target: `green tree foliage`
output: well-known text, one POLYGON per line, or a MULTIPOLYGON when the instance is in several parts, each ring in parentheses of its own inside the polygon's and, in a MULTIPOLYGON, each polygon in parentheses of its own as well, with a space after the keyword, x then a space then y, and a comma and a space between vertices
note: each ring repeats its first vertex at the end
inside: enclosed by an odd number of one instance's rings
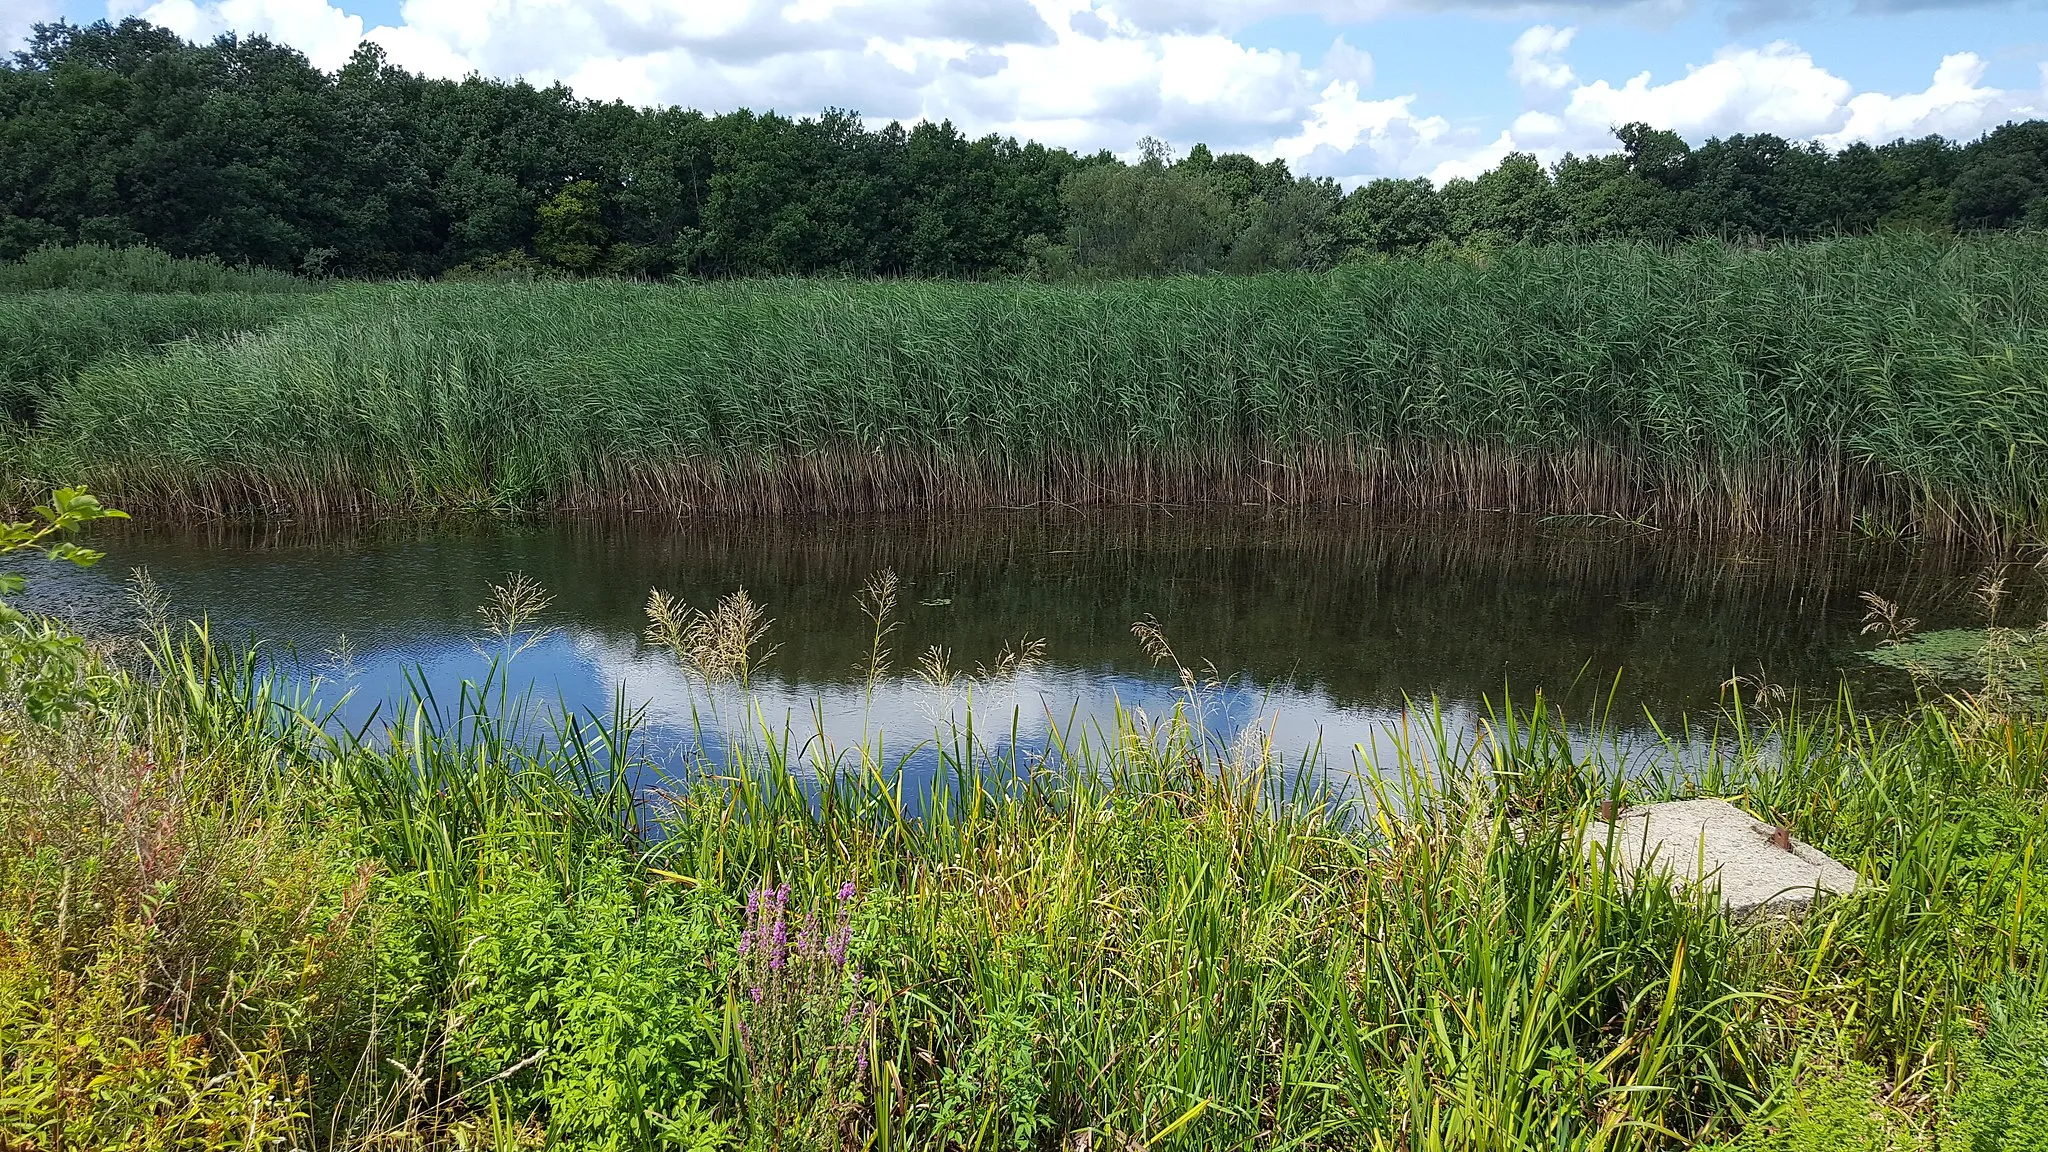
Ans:
POLYGON ((2012 123, 1966 146, 1935 138, 1829 151, 1762 133, 1689 144, 1674 133, 1635 123, 1618 129, 1619 152, 1545 164, 1521 152, 1469 180, 1372 180, 1346 195, 1331 181, 1297 177, 1282 163, 1195 147, 1177 162, 1155 141, 1135 165, 995 136, 969 138, 949 122, 870 127, 855 113, 830 108, 813 119, 742 110, 720 115, 580 100, 566 89, 487 79, 431 80, 393 66, 369 43, 333 74, 261 36, 193 44, 137 18, 114 23, 41 25, 13 61, 0 64, 0 260, 54 245, 153 246, 173 256, 325 276, 608 274, 651 277, 822 274, 937 277, 1154 275, 1319 266, 1370 256, 1605 239, 1670 243, 1696 236, 1767 242, 1891 228, 1980 230, 2048 226, 2048 122, 2012 123))
POLYGON ((535 245, 542 257, 571 271, 587 273, 596 269, 608 249, 609 234, 603 224, 598 188, 592 181, 580 180, 570 184, 539 208, 535 245))
POLYGON ((1441 193, 1446 207, 1452 239, 1488 247, 1504 243, 1545 243, 1557 237, 1562 221, 1556 196, 1549 175, 1532 154, 1514 153, 1503 159, 1499 165, 1472 180, 1450 180, 1441 193))
POLYGON ((1215 155, 1199 144, 1183 160, 1172 161, 1163 142, 1149 139, 1141 143, 1142 160, 1128 167, 1103 156, 1066 179, 1064 193, 1068 241, 1077 266, 1093 275, 1148 276, 1225 271, 1242 273, 1327 265, 1333 253, 1341 193, 1332 180, 1296 179, 1280 160, 1263 164, 1244 154, 1215 155))
POLYGON ((0 75, 0 258, 15 258, 49 244, 153 245, 175 256, 351 276, 436 275, 449 270, 521 271, 537 260, 574 272, 643 275, 847 274, 981 276, 1024 271, 1031 238, 1062 233, 1061 181, 1081 163, 1072 153, 997 137, 968 139, 949 123, 867 129, 856 115, 832 109, 812 120, 743 111, 715 117, 676 108, 646 109, 574 99, 567 89, 488 80, 432 81, 389 65, 376 45, 364 44, 339 72, 321 73, 296 52, 258 37, 193 44, 133 18, 117 24, 44 25, 0 75))
POLYGON ((1080 265, 1111 275, 1124 276, 1204 272, 1219 266, 1229 247, 1231 204, 1215 180, 1197 170, 1168 164, 1156 152, 1134 167, 1099 165, 1071 176, 1064 191, 1072 245, 1080 265))
POLYGON ((1974 146, 1954 181, 1954 214, 1957 222, 1967 227, 2000 228, 2019 226, 2048 227, 2048 122, 2036 121, 2007 125, 1974 146))
POLYGON ((1362 186, 1345 198, 1339 216, 1341 232, 1354 255, 1372 252, 1392 254, 1418 252, 1448 235, 1449 219, 1441 199, 1428 179, 1419 178, 1408 180, 1379 179, 1362 186))

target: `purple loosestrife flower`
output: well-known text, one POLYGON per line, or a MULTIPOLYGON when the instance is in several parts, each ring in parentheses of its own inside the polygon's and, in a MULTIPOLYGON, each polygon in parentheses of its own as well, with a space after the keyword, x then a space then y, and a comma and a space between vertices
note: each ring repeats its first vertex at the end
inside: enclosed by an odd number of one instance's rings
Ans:
POLYGON ((843 920, 838 931, 830 938, 827 949, 830 961, 836 968, 845 966, 850 939, 851 926, 843 920))
POLYGON ((838 899, 842 902, 850 901, 856 894, 855 882, 850 879, 842 884, 838 891, 838 899))
POLYGON ((762 1002, 764 993, 762 987, 757 985, 750 989, 751 996, 756 1004, 762 1002))
POLYGON ((857 1050, 855 1066, 857 1076, 865 1075, 868 1067, 868 1062, 867 1055, 864 1048, 857 1050))

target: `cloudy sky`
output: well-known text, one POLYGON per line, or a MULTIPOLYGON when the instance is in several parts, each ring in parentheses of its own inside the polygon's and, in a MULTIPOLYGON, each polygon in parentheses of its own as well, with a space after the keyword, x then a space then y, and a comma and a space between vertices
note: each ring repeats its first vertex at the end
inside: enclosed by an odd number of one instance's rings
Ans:
POLYGON ((1141 136, 1286 158, 1299 171, 1353 181, 1381 175, 1449 177, 1481 170, 1512 149, 1546 158, 1611 147, 1610 127, 1641 119, 1694 138, 1757 130, 1836 145, 1937 133, 1966 139, 2009 119, 2048 114, 2048 0, 1255 0, 0 0, 0 42, 15 42, 38 19, 141 15, 195 38, 230 30, 268 33, 334 68, 366 37, 384 46, 393 62, 434 75, 482 74, 565 82, 584 96, 722 110, 744 107, 808 114, 828 106, 856 109, 873 121, 949 118, 972 133, 995 131, 1088 150, 1131 152, 1141 136))

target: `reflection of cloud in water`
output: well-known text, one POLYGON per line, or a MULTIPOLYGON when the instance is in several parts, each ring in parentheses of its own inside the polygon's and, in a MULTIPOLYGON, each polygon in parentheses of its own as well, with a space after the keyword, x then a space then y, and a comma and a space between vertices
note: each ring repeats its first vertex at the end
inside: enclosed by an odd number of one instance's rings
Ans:
POLYGON ((1218 751, 1251 739, 1268 739, 1277 758, 1291 765, 1318 749, 1337 762, 1355 742, 1379 748, 1399 712, 1339 707, 1320 693, 1284 688, 1261 689, 1240 683, 1206 687, 1189 699, 1175 678, 1147 679, 1105 671, 1039 665, 999 679, 964 678, 942 687, 912 675, 891 674, 872 686, 797 684, 762 675, 744 695, 735 685, 707 686, 662 654, 586 634, 576 642, 600 679, 623 690, 628 707, 643 709, 650 734, 666 734, 672 746, 695 746, 699 730, 707 746, 741 737, 752 747, 770 734, 786 748, 802 748, 809 764, 857 764, 861 751, 880 747, 891 764, 900 756, 916 767, 929 767, 938 746, 961 747, 971 734, 975 751, 1012 750, 1033 758, 1057 743, 1098 742, 1116 727, 1118 709, 1158 722, 1183 706, 1218 751))
MULTIPOLYGON (((1356 772, 1392 769, 1403 746, 1423 751, 1441 735, 1452 747, 1470 747, 1483 730, 1484 712, 1465 701, 1419 702, 1409 709, 1341 706, 1318 689, 1231 682, 1203 684, 1190 697, 1177 678, 1164 672, 1150 678, 1104 669, 1040 664, 1001 679, 964 678, 943 689, 913 675, 891 674, 874 685, 791 682, 766 670, 744 694, 734 685, 707 686, 666 653, 589 629, 573 629, 548 638, 501 665, 493 696, 553 715, 565 707, 581 715, 610 718, 620 706, 640 716, 635 749, 665 775, 679 775, 702 763, 729 766, 734 748, 759 753, 770 739, 789 752, 794 770, 859 769, 867 755, 879 769, 903 770, 913 788, 928 780, 946 754, 971 753, 977 765, 1005 754, 1026 769, 1060 746, 1100 745, 1122 711, 1157 722, 1186 706, 1214 756, 1263 746, 1276 770, 1288 776, 1305 770, 1340 794, 1354 794, 1356 772)), ((351 728, 391 717, 391 708, 417 683, 447 707, 465 679, 479 682, 492 671, 489 654, 464 640, 443 639, 356 653, 350 671, 305 660, 299 667, 319 677, 318 696, 331 707, 348 691, 336 717, 351 728)), ((1663 746, 1644 728, 1606 731, 1610 751, 1638 760, 1663 746)), ((1590 725, 1574 724, 1575 740, 1588 739, 1590 725)))

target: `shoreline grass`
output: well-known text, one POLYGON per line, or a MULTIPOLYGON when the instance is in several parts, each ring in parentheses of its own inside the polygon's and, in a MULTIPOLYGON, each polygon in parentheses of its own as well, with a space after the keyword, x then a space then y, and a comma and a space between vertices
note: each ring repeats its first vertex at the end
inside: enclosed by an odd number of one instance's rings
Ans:
POLYGON ((1751 251, 1706 243, 1665 250, 1608 245, 1512 250, 1472 261, 1388 262, 1308 274, 1069 285, 821 281, 343 285, 292 300, 274 321, 236 335, 99 351, 63 368, 35 424, 16 430, 4 469, 17 492, 62 475, 159 516, 390 514, 449 508, 778 513, 1109 503, 1357 504, 1597 515, 1754 532, 1853 527, 1947 539, 2010 540, 2048 527, 2048 395, 2040 371, 2048 359, 2048 243, 2030 235, 1944 239, 1890 235, 1751 251))
POLYGON ((1256 743, 1218 744, 1193 709, 1061 734, 1053 764, 1021 764, 956 733, 921 805, 875 748, 816 766, 766 732, 725 777, 682 781, 656 812, 627 795, 633 716, 568 717, 545 729, 492 683, 400 707, 389 729, 361 740, 330 734, 276 693, 254 657, 230 658, 198 630, 159 635, 141 672, 108 665, 54 725, 0 713, 0 1097, 9 1139, 42 1145, 387 1148, 1672 1148, 1704 1141, 1789 1150, 1874 1132, 1895 1147, 2026 1149, 2048 1132, 2048 1107, 2027 1071, 2047 1054, 2048 721, 1990 698, 1952 697, 1889 716, 1864 715, 1852 701, 1714 719, 1716 754, 1684 774, 1621 774, 1598 740, 1577 739, 1543 700, 1503 704, 1466 737, 1412 708, 1360 807, 1281 787, 1287 770, 1256 743), (1709 896, 1633 882, 1563 847, 1605 799, 1722 794, 1851 864, 1865 885, 1798 921, 1731 922, 1709 896))

